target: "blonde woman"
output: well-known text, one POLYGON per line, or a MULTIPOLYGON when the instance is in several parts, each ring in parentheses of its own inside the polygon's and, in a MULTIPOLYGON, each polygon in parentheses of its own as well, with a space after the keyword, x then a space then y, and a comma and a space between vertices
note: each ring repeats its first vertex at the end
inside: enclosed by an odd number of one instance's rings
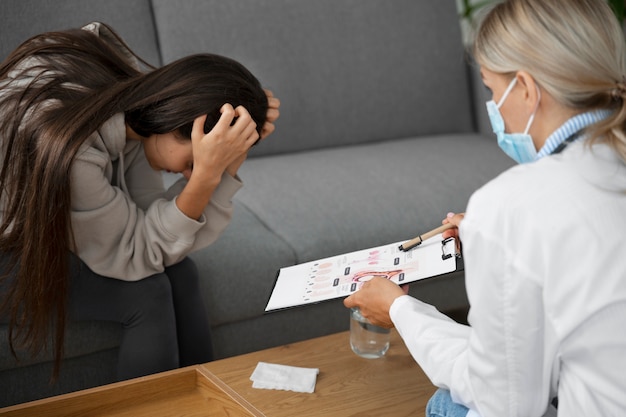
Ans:
POLYGON ((507 154, 520 163, 476 192, 470 199, 465 215, 450 216, 443 222, 453 222, 463 243, 467 290, 471 307, 467 326, 456 323, 428 305, 410 297, 389 280, 373 279, 345 301, 346 307, 359 307, 363 315, 378 324, 396 327, 416 360, 439 388, 427 407, 427 416, 540 416, 548 414, 567 416, 617 416, 626 415, 626 330, 626 264, 622 258, 626 216, 626 50, 622 29, 604 0, 509 0, 495 6, 485 17, 476 34, 474 54, 486 85, 494 95, 487 105, 498 143, 507 154))

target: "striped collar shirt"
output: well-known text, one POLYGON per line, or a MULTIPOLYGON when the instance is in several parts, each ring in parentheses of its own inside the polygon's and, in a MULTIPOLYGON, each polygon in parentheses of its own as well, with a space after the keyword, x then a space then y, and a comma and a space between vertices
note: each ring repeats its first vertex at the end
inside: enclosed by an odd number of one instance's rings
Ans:
POLYGON ((558 146, 570 137, 586 127, 607 118, 613 111, 607 109, 587 112, 576 115, 568 120, 559 128, 548 137, 545 143, 538 153, 536 158, 538 159, 551 154, 558 146))

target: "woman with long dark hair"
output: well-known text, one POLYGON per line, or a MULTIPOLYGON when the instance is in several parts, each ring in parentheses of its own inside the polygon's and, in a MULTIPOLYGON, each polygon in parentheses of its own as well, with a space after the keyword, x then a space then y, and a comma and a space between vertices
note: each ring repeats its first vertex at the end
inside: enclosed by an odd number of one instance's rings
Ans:
POLYGON ((25 350, 35 355, 47 348, 48 335, 53 334, 56 377, 62 358, 66 320, 103 320, 120 322, 124 330, 119 354, 118 377, 123 379, 207 361, 212 358, 209 323, 198 287, 198 271, 186 255, 215 241, 232 217, 232 197, 242 184, 236 174, 252 145, 273 131, 279 103, 244 66, 229 58, 208 54, 190 56, 159 68, 152 68, 136 56, 110 27, 96 22, 82 28, 38 35, 21 44, 0 66, 0 140, 2 152, 0 176, 0 256, 2 277, 0 283, 0 321, 9 323, 9 343, 14 353, 25 350), (183 174, 183 178, 165 191, 160 170, 183 174))

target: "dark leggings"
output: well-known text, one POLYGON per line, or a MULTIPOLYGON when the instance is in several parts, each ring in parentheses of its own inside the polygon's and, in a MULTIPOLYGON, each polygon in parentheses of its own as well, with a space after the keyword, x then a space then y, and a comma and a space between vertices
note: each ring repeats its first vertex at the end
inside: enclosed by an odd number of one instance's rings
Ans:
POLYGON ((199 287, 199 274, 194 262, 187 258, 175 265, 165 268, 165 271, 135 282, 130 282, 101 276, 93 272, 82 262, 73 257, 68 313, 71 321, 91 320, 112 321, 121 324, 123 331, 117 367, 118 379, 123 380, 195 364, 207 362, 213 359, 213 355, 208 318, 199 287))

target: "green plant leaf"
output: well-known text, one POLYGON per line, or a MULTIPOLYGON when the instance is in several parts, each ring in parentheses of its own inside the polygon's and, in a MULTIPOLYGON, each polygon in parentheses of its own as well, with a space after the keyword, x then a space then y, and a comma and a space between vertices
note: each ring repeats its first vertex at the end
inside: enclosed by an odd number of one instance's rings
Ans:
MULTIPOLYGON (((461 5, 460 15, 462 19, 466 19, 471 22, 473 18, 474 13, 481 8, 491 3, 497 2, 499 0, 484 0, 472 3, 471 0, 462 0, 461 5)), ((612 9, 617 17, 618 21, 623 22, 626 17, 626 0, 607 0, 612 9)))
POLYGON ((623 0, 608 0, 609 3, 615 14, 618 19, 618 21, 623 22, 625 17, 625 4, 626 2, 623 0))

